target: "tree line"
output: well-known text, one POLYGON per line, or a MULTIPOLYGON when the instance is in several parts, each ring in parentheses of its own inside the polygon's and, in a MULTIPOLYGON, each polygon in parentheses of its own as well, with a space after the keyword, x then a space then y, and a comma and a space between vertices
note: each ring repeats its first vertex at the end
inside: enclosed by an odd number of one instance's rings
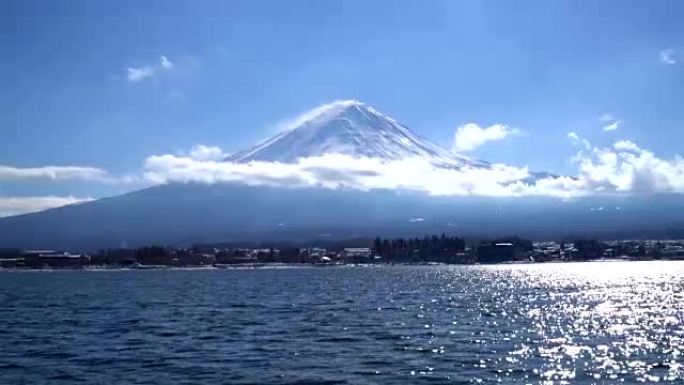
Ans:
MULTIPOLYGON (((442 261, 445 259, 456 259, 460 254, 464 253, 466 245, 465 239, 457 236, 443 234, 413 238, 400 238, 390 239, 378 237, 375 238, 372 246, 376 254, 387 260, 411 261, 420 260, 427 260, 442 261)), ((464 260, 465 263, 465 255, 460 255, 464 260)))

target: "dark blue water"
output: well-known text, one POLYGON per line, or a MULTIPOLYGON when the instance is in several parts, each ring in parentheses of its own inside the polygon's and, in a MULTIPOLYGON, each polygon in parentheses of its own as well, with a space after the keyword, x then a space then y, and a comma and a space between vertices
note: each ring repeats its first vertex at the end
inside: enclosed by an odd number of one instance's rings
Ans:
POLYGON ((0 272, 0 382, 8 384, 63 383, 113 384, 348 383, 408 384, 421 383, 625 383, 684 382, 684 262, 618 262, 600 263, 472 267, 442 266, 398 266, 196 271, 24 272, 0 272))

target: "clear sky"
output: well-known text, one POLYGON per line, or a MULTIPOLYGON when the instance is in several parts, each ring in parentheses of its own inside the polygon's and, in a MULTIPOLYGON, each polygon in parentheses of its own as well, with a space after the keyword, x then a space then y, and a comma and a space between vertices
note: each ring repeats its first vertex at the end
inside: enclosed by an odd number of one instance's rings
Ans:
MULTIPOLYGON (((684 152, 684 2, 680 1, 328 1, 6 1, 0 3, 0 165, 15 168, 58 166, 94 167, 118 175, 138 173, 148 155, 186 152, 196 144, 218 146, 230 154, 272 134, 279 123, 318 105, 341 99, 358 99, 393 117, 425 137, 451 149, 456 128, 470 122, 484 127, 503 123, 518 134, 471 149, 469 156, 557 173, 570 173, 574 168, 568 160, 575 154, 566 134, 572 131, 596 145, 606 145, 627 138, 667 159, 684 152)), ((0 196, 106 196, 132 189, 124 184, 63 180, 0 178, 0 196)))

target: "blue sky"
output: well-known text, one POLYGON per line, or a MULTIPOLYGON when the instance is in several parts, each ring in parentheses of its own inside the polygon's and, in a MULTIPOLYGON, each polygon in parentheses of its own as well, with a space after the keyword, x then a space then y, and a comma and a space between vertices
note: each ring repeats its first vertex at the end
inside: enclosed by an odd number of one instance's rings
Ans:
MULTIPOLYGON (((682 153, 684 110, 684 5, 681 1, 521 2, 483 1, 223 1, 179 2, 7 1, 0 3, 0 165, 17 168, 56 166, 95 167, 116 175, 139 173, 145 158, 155 154, 176 154, 198 144, 218 146, 230 154, 272 134, 279 123, 318 105, 340 99, 358 99, 399 120, 422 135, 450 149, 456 127, 471 122, 484 127, 499 123, 516 130, 516 135, 472 149, 470 156, 557 173, 570 173, 576 168, 569 160, 575 152, 566 135, 571 130, 600 147, 626 138, 666 159, 682 153), (604 132, 603 127, 617 122, 618 129, 604 132)), ((93 183, 83 180, 5 179, 0 181, 0 196, 67 195, 97 197, 125 192, 133 187, 115 183, 93 183)))

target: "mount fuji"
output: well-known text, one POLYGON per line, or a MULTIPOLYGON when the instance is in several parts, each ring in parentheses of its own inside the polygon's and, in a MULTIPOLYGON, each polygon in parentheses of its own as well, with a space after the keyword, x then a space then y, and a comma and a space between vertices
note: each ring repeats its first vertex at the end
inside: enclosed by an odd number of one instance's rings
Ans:
MULTIPOLYGON (((156 244, 183 244, 226 241, 298 241, 326 237, 341 238, 423 234, 431 232, 450 232, 465 236, 490 236, 515 234, 540 239, 547 239, 573 234, 598 234, 604 237, 645 236, 669 236, 683 228, 684 200, 677 193, 648 196, 610 196, 563 200, 546 197, 502 198, 475 196, 433 196, 413 191, 374 188, 370 189, 275 186, 267 184, 256 185, 234 182, 212 183, 173 183, 162 184, 110 198, 0 219, 0 247, 75 249, 88 249, 156 244)), ((387 162, 416 158, 427 161, 435 168, 451 170, 488 170, 495 167, 490 163, 451 152, 422 138, 397 121, 360 102, 340 101, 315 109, 287 125, 279 134, 251 148, 228 156, 223 162, 244 165, 268 162, 282 164, 297 163, 300 159, 336 154, 354 158, 372 158, 387 162)), ((551 175, 546 173, 530 173, 529 180, 541 179, 551 175)))
POLYGON ((473 167, 489 167, 489 163, 453 153, 417 135, 400 123, 361 102, 352 100, 335 102, 311 111, 297 121, 291 123, 286 130, 251 148, 229 156, 226 160, 233 162, 263 161, 289 163, 295 162, 299 158, 318 156, 333 153, 359 157, 375 158, 385 160, 398 160, 414 157, 419 157, 438 167, 450 168, 473 167))

